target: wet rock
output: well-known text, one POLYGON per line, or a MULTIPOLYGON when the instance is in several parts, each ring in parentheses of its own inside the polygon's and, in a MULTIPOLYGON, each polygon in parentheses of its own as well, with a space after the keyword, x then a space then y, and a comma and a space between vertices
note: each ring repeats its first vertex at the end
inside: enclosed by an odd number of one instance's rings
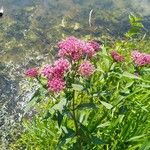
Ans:
POLYGON ((3 105, 6 101, 6 100, 8 101, 14 98, 17 92, 17 84, 13 81, 11 81, 11 79, 4 75, 0 74, 0 88, 1 86, 0 91, 0 99, 1 99, 0 103, 0 107, 4 106, 3 105))

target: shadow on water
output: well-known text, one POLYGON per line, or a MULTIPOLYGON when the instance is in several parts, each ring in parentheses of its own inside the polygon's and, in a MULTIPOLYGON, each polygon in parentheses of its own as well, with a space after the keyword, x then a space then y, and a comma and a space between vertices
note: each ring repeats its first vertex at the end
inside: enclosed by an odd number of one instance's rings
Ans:
MULTIPOLYGON (((63 38, 67 36, 73 35, 81 38, 86 37, 94 38, 99 40, 102 36, 114 38, 120 37, 129 29, 128 18, 128 13, 133 12, 140 15, 144 18, 143 22, 148 32, 150 29, 150 7, 150 0, 126 0, 128 1, 120 0, 63 0, 0 0, 0 6, 4 5, 4 17, 0 21, 0 107, 1 111, 0 120, 0 130, 8 132, 7 128, 11 128, 12 124, 8 120, 12 119, 11 122, 17 122, 20 113, 22 113, 25 105, 32 93, 27 85, 28 81, 24 78, 23 73, 26 68, 33 66, 40 66, 46 63, 50 63, 53 57, 57 50, 56 43, 63 38), (92 20, 92 27, 89 27, 89 13, 91 9, 93 9, 92 20)), ((3 132, 2 136, 5 140, 6 133, 3 132)))

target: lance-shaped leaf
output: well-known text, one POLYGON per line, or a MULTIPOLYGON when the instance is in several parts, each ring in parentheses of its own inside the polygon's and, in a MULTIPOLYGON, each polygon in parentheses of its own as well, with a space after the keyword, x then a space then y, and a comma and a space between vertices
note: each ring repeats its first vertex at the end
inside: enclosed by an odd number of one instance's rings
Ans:
POLYGON ((72 88, 77 91, 82 91, 84 87, 82 85, 78 84, 72 84, 72 88))
POLYGON ((102 101, 100 101, 102 105, 106 107, 108 109, 112 109, 114 107, 112 105, 106 102, 102 101))

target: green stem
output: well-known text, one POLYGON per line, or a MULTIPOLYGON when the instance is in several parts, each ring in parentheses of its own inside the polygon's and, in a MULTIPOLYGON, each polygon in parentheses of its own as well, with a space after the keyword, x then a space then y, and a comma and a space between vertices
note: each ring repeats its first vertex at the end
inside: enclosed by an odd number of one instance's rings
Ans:
POLYGON ((74 123, 77 137, 77 141, 79 148, 79 150, 82 150, 82 144, 79 130, 77 118, 76 120, 76 114, 75 109, 76 111, 75 106, 75 91, 73 91, 73 96, 74 94, 73 98, 72 107, 72 116, 74 123))
POLYGON ((47 90, 47 95, 48 93, 51 97, 52 98, 56 100, 57 102, 57 99, 55 98, 56 97, 51 94, 50 93, 48 90, 47 86, 42 84, 42 83, 39 78, 38 76, 36 79, 41 86, 46 90, 47 90))

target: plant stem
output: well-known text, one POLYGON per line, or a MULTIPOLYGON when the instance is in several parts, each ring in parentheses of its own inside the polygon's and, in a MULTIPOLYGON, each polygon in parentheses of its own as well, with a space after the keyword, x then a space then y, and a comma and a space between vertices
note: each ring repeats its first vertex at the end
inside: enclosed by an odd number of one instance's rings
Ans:
POLYGON ((51 98, 55 99, 56 102, 57 100, 57 98, 54 98, 56 97, 51 94, 50 93, 48 90, 48 86, 47 88, 45 84, 44 86, 38 77, 36 79, 38 82, 47 92, 46 94, 48 94, 52 97, 51 98))
POLYGON ((77 139, 78 147, 79 145, 79 150, 82 150, 82 146, 80 134, 78 124, 78 120, 77 122, 76 116, 75 109, 76 111, 75 106, 75 91, 73 91, 73 96, 72 109, 73 107, 72 111, 72 115, 75 127, 76 131, 77 139))

